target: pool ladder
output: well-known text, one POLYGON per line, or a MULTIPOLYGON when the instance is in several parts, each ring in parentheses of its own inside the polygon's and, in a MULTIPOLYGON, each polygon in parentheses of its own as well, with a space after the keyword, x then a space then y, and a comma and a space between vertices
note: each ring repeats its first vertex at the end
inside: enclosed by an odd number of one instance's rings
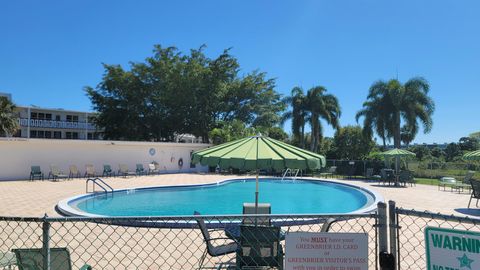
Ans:
POLYGON ((96 192, 95 189, 96 186, 100 187, 105 193, 113 193, 114 189, 104 181, 101 179, 97 177, 95 178, 88 178, 86 181, 86 193, 90 193, 88 189, 88 183, 91 182, 92 182, 92 189, 91 193, 95 193, 96 192))
POLYGON ((292 177, 292 174, 293 176, 294 181, 297 177, 300 171, 299 169, 293 170, 289 168, 287 168, 283 174, 282 177, 282 181, 286 177, 288 173, 290 173, 289 176, 292 177))

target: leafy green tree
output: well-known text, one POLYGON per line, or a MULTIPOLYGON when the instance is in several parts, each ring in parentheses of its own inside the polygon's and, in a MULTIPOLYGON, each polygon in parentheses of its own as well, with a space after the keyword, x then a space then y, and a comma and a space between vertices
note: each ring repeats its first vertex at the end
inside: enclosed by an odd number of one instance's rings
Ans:
POLYGON ((15 111, 16 106, 6 97, 0 95, 0 136, 6 137, 10 137, 17 132, 19 128, 18 117, 15 111))
POLYGON ((421 161, 431 156, 431 152, 429 148, 428 147, 424 145, 422 145, 418 146, 410 147, 408 150, 416 154, 416 158, 420 161, 421 161))
POLYGON ((445 153, 442 149, 438 147, 433 147, 435 148, 431 149, 431 156, 436 158, 440 158, 438 159, 445 157, 445 153))
POLYGON ((209 132, 209 136, 214 144, 220 144, 235 140, 244 138, 250 136, 256 135, 258 133, 256 129, 252 127, 247 127, 242 121, 236 120, 232 120, 234 121, 226 122, 222 121, 217 123, 217 127, 213 129, 213 130, 209 132))
POLYGON ((371 136, 366 136, 360 126, 345 126, 337 130, 333 139, 333 148, 336 154, 335 158, 339 159, 354 160, 361 160, 367 158, 370 153, 375 147, 375 143, 371 136))
POLYGON ((306 98, 307 100, 307 110, 309 113, 308 119, 310 120, 311 132, 312 135, 311 138, 310 150, 314 152, 318 151, 318 147, 320 143, 323 131, 321 121, 322 119, 337 130, 340 126, 339 124, 339 120, 341 113, 340 106, 338 100, 334 95, 330 94, 326 94, 327 90, 323 86, 318 86, 312 88, 308 90, 306 98))
POLYGON ((382 81, 375 82, 370 88, 367 100, 363 105, 363 109, 357 113, 357 120, 362 117, 364 118, 364 128, 366 132, 371 133, 374 131, 382 138, 393 138, 395 148, 400 148, 402 139, 402 125, 403 123, 406 136, 406 141, 411 142, 414 138, 419 126, 419 121, 423 128, 425 134, 431 131, 433 124, 432 116, 435 108, 434 102, 428 95, 430 87, 427 81, 424 78, 418 77, 409 80, 404 84, 394 79, 386 82, 382 81))
POLYGON ((196 136, 201 136, 205 142, 209 142, 209 131, 217 127, 217 122, 243 121, 247 126, 258 127, 270 127, 280 122, 280 114, 286 108, 280 96, 275 90, 275 80, 266 78, 266 73, 256 71, 239 76, 240 66, 236 58, 226 50, 216 58, 212 59, 204 55, 204 45, 184 55, 174 47, 164 48, 156 44, 152 56, 147 58, 143 63, 130 63, 130 70, 125 70, 119 65, 104 65, 105 72, 102 80, 96 88, 86 87, 86 91, 99 114, 96 123, 105 130, 105 139, 147 140, 151 141, 172 140, 177 133, 190 133, 196 136))
POLYGON ((447 161, 452 161, 457 157, 462 155, 462 153, 461 149, 459 145, 455 143, 452 143, 448 144, 445 150, 446 160, 447 161))
POLYGON ((474 151, 478 149, 478 141, 476 138, 468 137, 463 137, 459 139, 459 145, 461 150, 464 151, 474 151))
POLYGON ((266 130, 266 135, 271 138, 274 139, 278 140, 283 141, 287 140, 288 136, 288 135, 282 128, 278 127, 271 127, 266 130))
POLYGON ((282 117, 282 125, 287 120, 291 119, 291 128, 293 136, 293 143, 305 149, 305 128, 307 121, 308 112, 307 111, 307 101, 302 88, 298 87, 294 87, 291 92, 291 95, 283 99, 283 102, 289 105, 293 109, 284 113, 282 117))

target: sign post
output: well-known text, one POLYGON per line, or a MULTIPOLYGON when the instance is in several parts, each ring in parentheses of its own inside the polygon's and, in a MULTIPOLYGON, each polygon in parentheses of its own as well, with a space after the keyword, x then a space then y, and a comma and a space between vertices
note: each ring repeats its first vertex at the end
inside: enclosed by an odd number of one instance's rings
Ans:
POLYGON ((339 270, 368 270, 368 238, 367 234, 359 233, 316 233, 296 232, 287 234, 285 241, 286 248, 285 261, 285 270, 328 270, 332 269, 339 270))
POLYGON ((475 232, 449 229, 430 227, 425 228, 425 243, 426 249, 427 269, 429 270, 470 269, 468 270, 480 269, 480 232, 475 232))

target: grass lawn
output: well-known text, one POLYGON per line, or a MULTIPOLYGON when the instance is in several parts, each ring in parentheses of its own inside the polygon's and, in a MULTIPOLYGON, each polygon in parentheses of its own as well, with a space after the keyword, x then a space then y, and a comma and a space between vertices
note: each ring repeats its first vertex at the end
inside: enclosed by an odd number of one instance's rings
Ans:
POLYGON ((438 179, 424 178, 419 178, 415 177, 416 183, 419 184, 429 185, 433 185, 437 186, 439 182, 439 180, 438 179))

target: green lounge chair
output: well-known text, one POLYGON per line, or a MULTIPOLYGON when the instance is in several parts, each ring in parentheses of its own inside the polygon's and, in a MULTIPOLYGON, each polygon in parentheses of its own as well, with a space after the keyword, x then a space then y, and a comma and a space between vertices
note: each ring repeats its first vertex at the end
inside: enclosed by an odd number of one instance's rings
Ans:
POLYGON ((48 177, 48 179, 52 179, 53 181, 57 181, 61 178, 67 179, 68 177, 68 175, 64 174, 57 166, 52 164, 51 166, 50 164, 50 171, 48 177))
POLYGON ((451 186, 452 191, 456 190, 460 193, 461 192, 465 189, 469 189, 471 188, 471 184, 470 181, 473 177, 475 173, 474 171, 468 171, 464 178, 462 182, 458 182, 451 186))
POLYGON ((130 175, 131 176, 136 176, 136 173, 131 171, 129 171, 128 166, 125 164, 119 164, 119 168, 117 176, 118 174, 120 177, 120 175, 125 177, 125 178, 130 175))
POLYGON ((68 176, 69 180, 71 178, 80 178, 81 176, 81 174, 76 165, 70 165, 69 168, 69 178, 68 176))
POLYGON ((143 164, 136 164, 136 175, 145 175, 146 173, 145 168, 144 170, 143 164))
POLYGON ((41 170, 40 166, 31 166, 30 178, 28 178, 32 181, 36 179, 43 180, 44 180, 44 175, 41 171, 41 170))
POLYGON ((109 176, 109 177, 114 176, 115 176, 113 170, 112 170, 110 165, 108 164, 104 164, 103 166, 103 170, 102 177, 109 176))
MULTIPOLYGON (((41 249, 12 249, 16 256, 17 264, 19 270, 30 270, 43 269, 44 257, 41 249)), ((50 270, 71 270, 72 268, 70 254, 67 248, 50 248, 50 270)), ((81 270, 90 270, 93 268, 89 265, 86 264, 79 269, 81 270)))
POLYGON ((283 250, 280 243, 281 239, 279 227, 263 226, 241 225, 240 228, 240 242, 239 240, 240 247, 237 251, 236 256, 236 263, 237 269, 242 269, 245 267, 275 267, 279 269, 283 269, 283 250))

